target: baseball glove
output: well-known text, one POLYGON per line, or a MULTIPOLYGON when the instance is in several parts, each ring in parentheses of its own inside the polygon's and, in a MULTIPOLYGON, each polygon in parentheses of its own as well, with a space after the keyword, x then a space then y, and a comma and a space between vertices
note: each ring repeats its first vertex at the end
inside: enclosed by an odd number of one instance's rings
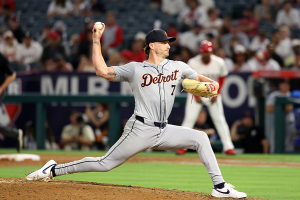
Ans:
POLYGON ((214 97, 218 95, 218 91, 217 90, 213 84, 209 82, 200 82, 195 80, 189 79, 184 79, 182 83, 183 89, 185 91, 197 96, 201 97, 210 98, 214 97))

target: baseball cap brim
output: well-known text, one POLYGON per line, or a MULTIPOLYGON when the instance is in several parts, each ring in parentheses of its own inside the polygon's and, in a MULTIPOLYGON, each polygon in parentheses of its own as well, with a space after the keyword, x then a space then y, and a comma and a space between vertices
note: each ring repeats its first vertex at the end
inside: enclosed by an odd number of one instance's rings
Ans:
POLYGON ((170 42, 172 42, 176 40, 176 37, 168 37, 166 32, 164 30, 158 29, 154 29, 150 31, 146 36, 145 40, 145 44, 148 45, 149 43, 160 42, 168 40, 170 42))

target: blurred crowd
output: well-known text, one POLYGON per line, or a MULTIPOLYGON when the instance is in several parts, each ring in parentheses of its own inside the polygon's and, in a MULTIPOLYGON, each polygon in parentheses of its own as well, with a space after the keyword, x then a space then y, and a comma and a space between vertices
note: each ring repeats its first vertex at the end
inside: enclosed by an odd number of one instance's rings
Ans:
MULTIPOLYGON (((152 4, 160 7, 165 16, 172 16, 177 19, 166 27, 162 26, 162 19, 153 22, 153 28, 163 28, 169 36, 178 38, 171 44, 169 59, 178 60, 187 63, 189 59, 199 54, 199 44, 205 39, 211 41, 214 47, 214 54, 224 59, 229 72, 250 72, 260 70, 300 70, 300 0, 257 0, 257 5, 250 7, 244 6, 241 17, 224 16, 216 6, 214 0, 151 0, 152 4), (274 24, 271 32, 259 26, 264 22, 274 24)), ((69 72, 73 71, 84 72, 94 72, 94 67, 92 61, 92 29, 95 22, 93 16, 104 15, 106 28, 101 40, 102 52, 108 66, 122 65, 132 61, 141 62, 148 59, 143 50, 145 43, 146 32, 137 32, 130 42, 124 40, 124 34, 127 30, 123 29, 121 24, 117 23, 118 15, 106 9, 103 0, 52 0, 45 15, 49 18, 57 16, 68 18, 80 15, 85 17, 85 22, 74 21, 74 23, 84 23, 84 29, 80 32, 67 34, 67 26, 64 21, 58 20, 51 24, 45 24, 40 35, 36 37, 36 33, 32 33, 24 30, 20 21, 22 15, 16 11, 16 2, 12 0, 0 0, 0 52, 9 60, 11 68, 16 72, 39 71, 53 72, 58 71, 69 72)), ((85 114, 89 120, 89 124, 81 125, 79 112, 74 110, 70 115, 70 124, 63 128, 60 147, 67 149, 90 149, 96 144, 102 148, 106 148, 107 140, 108 119, 109 115, 107 105, 97 104, 93 111, 89 105, 86 109, 85 114)), ((242 119, 235 123, 231 132, 232 140, 239 141, 253 137, 253 130, 258 133, 253 140, 259 147, 255 149, 249 146, 247 152, 262 152, 267 153, 267 138, 272 148, 272 138, 263 134, 259 128, 253 126, 253 117, 245 115, 242 119)), ((197 126, 199 130, 209 129, 208 133, 212 142, 216 139, 215 129, 205 125, 206 113, 201 110, 197 126)), ((266 111, 272 114, 271 103, 274 108, 274 102, 268 97, 266 111)), ((116 3, 127 0, 111 0, 116 3)), ((287 92, 281 94, 288 96, 287 92)), ((288 114, 292 108, 287 109, 288 114)), ((275 95, 281 95, 280 91, 275 95)))
MULTIPOLYGON (((249 72, 259 70, 279 70, 283 69, 296 70, 300 69, 300 43, 299 36, 292 30, 299 30, 300 20, 300 1, 264 0, 258 1, 254 7, 244 7, 241 18, 233 19, 229 16, 221 16, 219 10, 215 6, 214 0, 152 0, 156 4, 161 5, 161 11, 167 15, 175 16, 177 20, 165 27, 161 27, 162 22, 158 20, 152 23, 154 28, 162 28, 166 30, 169 36, 177 37, 176 42, 172 43, 169 58, 186 62, 192 57, 199 53, 199 43, 205 39, 210 40, 214 46, 214 54, 224 58, 230 72, 249 72), (273 23, 274 27, 271 34, 258 25, 265 21, 273 23)), ((23 16, 16 13, 14 0, 0 0, 0 31, 1 35, 0 50, 9 60, 12 66, 17 72, 31 70, 56 71, 70 71, 91 72, 95 71, 91 59, 92 35, 91 31, 94 23, 91 16, 100 15, 105 15, 106 29, 101 41, 103 54, 109 66, 126 64, 131 61, 141 62, 147 58, 143 51, 146 33, 137 32, 131 43, 125 45, 122 26, 116 23, 117 16, 112 12, 105 9, 105 4, 100 0, 52 0, 48 7, 46 15, 50 18, 54 16, 70 17, 78 15, 85 15, 85 29, 78 33, 67 34, 67 25, 61 20, 56 21, 52 24, 45 25, 40 36, 33 39, 33 34, 23 29, 19 19, 23 16)), ((116 4, 124 0, 114 0, 116 4)))

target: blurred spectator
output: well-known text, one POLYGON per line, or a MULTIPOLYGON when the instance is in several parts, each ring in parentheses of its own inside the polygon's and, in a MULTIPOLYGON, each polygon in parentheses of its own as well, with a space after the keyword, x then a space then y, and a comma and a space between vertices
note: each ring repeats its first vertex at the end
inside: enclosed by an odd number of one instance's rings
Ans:
POLYGON ((9 30, 9 21, 11 17, 12 13, 10 6, 6 4, 7 5, 5 5, 1 8, 0 9, 1 10, 2 10, 0 14, 0 34, 4 33, 8 28, 9 30))
MULTIPOLYGON (((289 82, 283 79, 279 81, 279 90, 273 92, 268 95, 266 103, 266 136, 269 142, 270 146, 270 153, 274 153, 275 142, 274 133, 275 135, 274 113, 274 109, 276 97, 281 96, 289 97, 291 96, 290 91, 290 86, 289 82)), ((294 149, 295 126, 295 117, 293 113, 293 105, 288 103, 285 107, 286 116, 285 117, 285 151, 293 151, 294 149)))
POLYGON ((294 64, 293 62, 289 67, 289 69, 294 70, 300 70, 300 52, 298 52, 295 56, 294 64))
POLYGON ((18 43, 15 39, 13 33, 9 30, 7 30, 3 35, 4 40, 5 41, 0 43, 0 52, 2 53, 8 58, 9 62, 15 62, 16 60, 16 55, 19 48, 19 44, 18 43))
POLYGON ((96 107, 92 110, 90 105, 88 104, 86 108, 85 113, 91 123, 91 125, 94 129, 97 144, 98 148, 103 149, 104 149, 107 144, 108 140, 107 133, 108 135, 109 121, 109 105, 107 104, 96 103, 96 107))
POLYGON ((49 46, 48 44, 45 48, 44 46, 43 53, 41 59, 42 63, 45 64, 47 60, 52 59, 58 54, 62 55, 64 60, 65 58, 66 60, 66 55, 65 50, 63 46, 59 44, 59 35, 56 31, 52 31, 48 36, 49 46))
POLYGON ((70 39, 69 43, 70 49, 70 60, 73 66, 77 66, 76 63, 77 60, 78 62, 78 56, 80 41, 79 35, 77 34, 73 34, 70 39))
POLYGON ((61 136, 62 142, 64 145, 64 150, 75 150, 79 149, 85 151, 89 151, 95 140, 94 132, 90 126, 83 123, 79 113, 79 112, 75 110, 71 112, 70 117, 70 124, 65 126, 63 129, 61 136))
POLYGON ((71 64, 65 61, 64 56, 60 54, 56 54, 54 58, 46 60, 46 62, 44 66, 45 70, 48 71, 54 72, 56 71, 65 72, 69 72, 73 71, 73 68, 71 64))
POLYGON ((167 15, 175 15, 179 14, 184 7, 185 5, 185 0, 162 0, 162 11, 167 15))
POLYGON ((251 65, 254 70, 273 70, 277 71, 280 70, 280 66, 279 65, 276 61, 271 58, 270 58, 269 54, 267 50, 260 50, 256 52, 255 57, 251 59, 248 63, 251 65))
POLYGON ((0 0, 0 16, 2 14, 2 10, 5 5, 9 5, 11 11, 14 12, 15 10, 15 1, 13 0, 0 0))
POLYGON ((231 56, 232 54, 232 49, 236 44, 240 44, 244 46, 246 48, 248 48, 249 44, 249 40, 246 34, 242 32, 239 31, 238 23, 236 22, 232 22, 230 29, 230 33, 229 33, 225 35, 221 38, 221 42, 227 56, 231 56))
POLYGON ((147 59, 147 55, 144 52, 143 48, 145 44, 145 40, 146 34, 142 32, 138 32, 135 36, 134 41, 132 44, 131 49, 132 56, 131 61, 140 62, 142 62, 147 59))
POLYGON ((198 0, 198 1, 205 10, 206 11, 208 11, 208 9, 213 8, 215 8, 215 4, 214 0, 198 0))
POLYGON ((232 141, 241 141, 242 148, 244 149, 244 153, 262 153, 267 154, 269 151, 269 145, 267 140, 265 137, 263 129, 254 125, 254 119, 252 115, 247 113, 246 113, 241 120, 234 122, 231 128, 231 135, 232 141))
POLYGON ((95 69, 93 65, 92 56, 92 52, 90 51, 88 55, 88 57, 87 57, 84 55, 83 54, 80 58, 80 61, 78 66, 77 71, 82 72, 95 72, 95 69))
POLYGON ((215 36, 217 37, 219 34, 219 32, 223 24, 223 20, 219 18, 219 14, 217 9, 213 8, 211 8, 207 11, 208 17, 203 22, 203 26, 206 33, 211 33, 215 36))
POLYGON ((49 24, 47 24, 43 29, 43 31, 41 35, 39 36, 38 41, 43 47, 47 46, 49 44, 48 39, 48 37, 51 32, 51 30, 52 26, 49 24))
POLYGON ((32 36, 30 32, 26 32, 23 38, 23 41, 21 45, 19 45, 19 48, 17 52, 16 58, 19 63, 23 65, 26 64, 30 64, 36 62, 38 62, 42 54, 42 50, 43 50, 42 46, 37 42, 33 40, 32 41, 32 36))
POLYGON ((222 27, 220 29, 219 34, 221 38, 223 36, 230 33, 230 28, 232 24, 232 22, 230 18, 228 17, 224 17, 223 20, 222 27))
POLYGON ((133 58, 132 52, 129 50, 124 49, 121 53, 120 51, 120 55, 119 53, 121 60, 121 65, 124 65, 132 61, 132 56, 133 58))
POLYGON ((282 7, 282 3, 281 5, 282 0, 273 0, 272 4, 270 8, 270 10, 273 22, 275 20, 276 20, 278 12, 282 7))
POLYGON ((115 16, 112 12, 108 12, 106 15, 106 19, 105 30, 103 33, 103 35, 101 38, 102 48, 103 46, 102 51, 104 55, 107 54, 108 51, 118 47, 122 44, 123 40, 123 31, 121 27, 117 23, 116 25, 116 20, 115 16))
POLYGON ((295 55, 299 54, 300 50, 300 40, 296 38, 294 39, 292 39, 291 44, 292 45, 293 55, 290 56, 285 60, 284 65, 285 67, 289 67, 295 63, 295 57, 296 57, 295 55))
POLYGON ((91 8, 89 13, 93 15, 97 15, 103 13, 107 12, 106 11, 104 4, 100 2, 102 1, 98 0, 91 0, 91 8))
POLYGON ((22 40, 24 36, 24 33, 22 29, 21 28, 19 20, 20 22, 20 16, 16 15, 12 15, 11 19, 10 17, 9 25, 10 29, 13 33, 15 38, 16 38, 19 43, 22 43, 22 40))
POLYGON ((67 25, 61 20, 59 20, 55 22, 52 29, 58 33, 59 35, 59 43, 65 48, 65 52, 68 57, 70 54, 70 49, 68 40, 67 29, 67 25))
POLYGON ((93 40, 92 35, 92 31, 86 31, 85 36, 86 34, 86 38, 79 44, 79 48, 78 55, 79 57, 83 55, 86 55, 84 56, 88 57, 88 53, 92 51, 92 44, 93 40))
POLYGON ((190 49, 185 47, 182 47, 180 52, 181 52, 178 60, 179 60, 185 63, 189 63, 188 62, 194 55, 190 49))
POLYGON ((188 48, 195 54, 199 53, 199 46, 201 42, 205 39, 205 34, 201 32, 202 30, 202 26, 197 23, 195 23, 192 25, 192 29, 193 30, 187 31, 179 35, 179 40, 180 44, 182 47, 186 47, 188 48))
POLYGON ((234 66, 232 59, 231 59, 227 57, 226 56, 225 52, 222 48, 218 48, 220 49, 217 49, 215 54, 217 55, 215 56, 218 56, 224 59, 226 66, 229 72, 233 67, 231 66, 234 66))
POLYGON ((254 37, 250 45, 250 50, 254 52, 258 51, 256 50, 267 49, 267 45, 271 42, 270 41, 267 37, 266 32, 264 30, 260 30, 258 33, 258 35, 254 37))
POLYGON ((247 34, 251 39, 257 35, 258 31, 258 20, 253 17, 252 9, 249 8, 245 8, 243 11, 243 18, 239 20, 239 26, 240 31, 241 31, 247 34))
POLYGON ((53 1, 49 4, 47 12, 47 17, 52 17, 57 15, 59 16, 68 17, 71 13, 73 9, 73 5, 71 1, 69 0, 51 0, 53 1))
MULTIPOLYGON (((245 47, 239 44, 234 47, 234 53, 232 59, 233 62, 232 65, 228 65, 228 71, 231 72, 250 72, 255 70, 252 66, 248 64, 248 55, 247 55, 245 47)), ((227 64, 229 64, 228 62, 227 64)))
POLYGON ((284 64, 282 59, 275 51, 275 47, 274 43, 270 43, 267 47, 267 50, 269 54, 270 58, 271 58, 277 62, 280 66, 282 69, 284 66, 284 64))
POLYGON ((290 31, 288 27, 281 27, 280 29, 279 36, 279 40, 280 38, 278 45, 276 45, 275 52, 284 60, 289 56, 293 54, 291 46, 291 41, 289 35, 290 37, 290 31))
POLYGON ((294 0, 293 3, 293 8, 297 9, 300 13, 300 1, 298 0, 294 0))
POLYGON ((263 20, 272 22, 274 19, 272 18, 271 9, 270 1, 268 0, 261 0, 261 4, 256 5, 254 11, 254 16, 258 21, 263 20))
POLYGON ((202 131, 206 133, 210 139, 211 144, 212 143, 216 140, 217 136, 216 131, 208 122, 207 124, 207 113, 205 109, 203 107, 200 111, 194 127, 195 130, 202 131))
POLYGON ((167 35, 170 37, 175 37, 177 38, 174 42, 170 43, 169 55, 169 59, 174 60, 179 60, 181 48, 179 40, 181 39, 178 36, 178 31, 175 23, 169 23, 167 31, 167 35))
POLYGON ((180 13, 177 20, 179 21, 177 22, 183 25, 183 29, 187 30, 190 27, 196 22, 199 24, 203 24, 203 23, 207 17, 207 13, 204 7, 199 4, 197 0, 186 0, 186 5, 187 5, 180 13))
POLYGON ((59 146, 58 145, 55 141, 55 136, 54 138, 53 132, 47 121, 45 125, 46 131, 46 135, 45 148, 48 150, 59 150, 59 146))
POLYGON ((74 0, 73 3, 73 9, 72 13, 75 15, 80 15, 87 16, 89 11, 91 7, 91 1, 89 0, 74 0))
POLYGON ((300 18, 299 11, 296 9, 292 8, 292 3, 288 0, 283 3, 283 9, 279 10, 276 17, 276 25, 279 26, 287 26, 292 29, 297 28, 299 28, 300 22, 300 18))
POLYGON ((80 34, 80 42, 81 42, 86 39, 87 39, 87 34, 88 32, 92 32, 92 31, 95 21, 90 19, 91 18, 86 18, 85 21, 85 28, 80 34))
POLYGON ((107 66, 117 66, 121 65, 121 60, 119 52, 114 52, 110 54, 109 55, 107 66))

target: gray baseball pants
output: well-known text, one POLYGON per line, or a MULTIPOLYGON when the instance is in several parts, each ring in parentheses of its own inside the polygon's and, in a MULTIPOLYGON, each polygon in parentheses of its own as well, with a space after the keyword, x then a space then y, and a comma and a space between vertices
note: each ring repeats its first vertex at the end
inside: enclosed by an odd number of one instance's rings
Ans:
POLYGON ((225 182, 220 171, 217 161, 206 133, 180 126, 168 125, 162 129, 158 127, 149 125, 139 121, 133 116, 127 123, 123 133, 119 140, 115 143, 103 157, 86 157, 81 160, 76 161, 64 164, 59 164, 54 168, 56 176, 81 172, 105 172, 117 167, 127 161, 128 159, 136 154, 149 148, 163 150, 171 150, 184 149, 184 148, 196 150, 202 162, 205 166, 212 180, 214 185, 225 182))

